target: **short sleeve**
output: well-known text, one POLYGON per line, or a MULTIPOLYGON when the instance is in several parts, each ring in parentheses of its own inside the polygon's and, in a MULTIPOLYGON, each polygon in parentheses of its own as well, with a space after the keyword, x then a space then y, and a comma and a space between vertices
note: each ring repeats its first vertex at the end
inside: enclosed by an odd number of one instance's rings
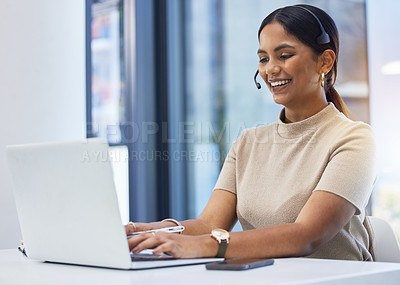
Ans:
POLYGON ((331 148, 329 160, 319 182, 314 190, 315 191, 321 190, 333 193, 345 199, 354 205, 357 209, 356 214, 358 215, 363 212, 368 202, 376 177, 377 173, 376 143, 375 136, 371 128, 367 124, 359 123, 342 133, 331 148))
POLYGON ((219 189, 228 191, 233 193, 236 194, 236 148, 238 143, 237 139, 232 145, 232 146, 226 158, 218 179, 214 188, 214 190, 215 190, 219 189))

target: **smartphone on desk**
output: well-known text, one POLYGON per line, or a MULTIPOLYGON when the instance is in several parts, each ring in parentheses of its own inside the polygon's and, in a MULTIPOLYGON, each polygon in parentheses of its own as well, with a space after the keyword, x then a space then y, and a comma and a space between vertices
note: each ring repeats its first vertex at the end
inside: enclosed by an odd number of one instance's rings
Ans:
POLYGON ((209 270, 245 270, 255 268, 272 265, 274 264, 274 259, 270 259, 248 258, 236 258, 234 259, 226 259, 223 261, 218 262, 214 262, 206 264, 206 268, 209 270))

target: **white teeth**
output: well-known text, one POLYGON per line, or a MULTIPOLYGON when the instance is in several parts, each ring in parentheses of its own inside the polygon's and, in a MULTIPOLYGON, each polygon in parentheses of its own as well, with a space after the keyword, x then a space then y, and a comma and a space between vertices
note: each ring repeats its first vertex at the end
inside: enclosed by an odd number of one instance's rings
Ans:
POLYGON ((290 82, 290 80, 285 80, 281 81, 271 82, 271 86, 273 87, 280 86, 286 84, 290 82))

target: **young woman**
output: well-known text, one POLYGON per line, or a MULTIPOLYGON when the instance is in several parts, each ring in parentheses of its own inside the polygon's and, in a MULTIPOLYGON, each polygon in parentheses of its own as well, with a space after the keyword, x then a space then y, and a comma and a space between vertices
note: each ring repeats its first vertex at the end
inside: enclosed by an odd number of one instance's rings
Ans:
POLYGON ((166 253, 180 258, 199 257, 275 257, 306 256, 320 258, 363 260, 372 260, 368 232, 364 225, 365 210, 376 176, 376 159, 374 134, 367 124, 350 120, 347 108, 333 86, 336 78, 339 46, 337 29, 334 22, 324 11, 310 5, 296 5, 278 9, 264 19, 259 29, 258 72, 270 90, 276 103, 284 106, 276 123, 266 126, 245 130, 234 143, 227 157, 212 195, 205 209, 197 219, 178 222, 172 219, 153 223, 129 223, 126 227, 127 233, 183 224, 185 228, 183 235, 158 232, 154 234, 144 233, 129 239, 130 249, 136 253, 146 248, 154 248, 154 253, 166 253), (238 219, 245 231, 228 233, 238 219))

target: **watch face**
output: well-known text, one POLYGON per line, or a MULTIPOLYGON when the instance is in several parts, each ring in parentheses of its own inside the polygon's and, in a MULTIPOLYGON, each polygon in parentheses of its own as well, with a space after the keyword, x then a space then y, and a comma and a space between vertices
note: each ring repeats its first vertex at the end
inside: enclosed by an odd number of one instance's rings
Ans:
POLYGON ((215 229, 213 230, 212 231, 212 235, 219 239, 227 239, 229 238, 229 234, 226 230, 220 229, 215 229))

